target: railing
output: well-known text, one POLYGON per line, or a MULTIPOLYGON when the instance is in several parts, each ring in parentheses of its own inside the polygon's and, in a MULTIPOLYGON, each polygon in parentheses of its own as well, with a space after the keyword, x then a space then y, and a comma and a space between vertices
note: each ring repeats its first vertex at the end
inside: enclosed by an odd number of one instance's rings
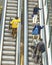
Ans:
MULTIPOLYGON (((50 46, 51 36, 51 27, 49 21, 50 23, 49 17, 49 13, 48 4, 48 0, 47 1, 47 14, 48 12, 47 16, 47 20, 46 23, 47 21, 46 25, 47 24, 49 28, 49 37, 48 48, 50 46)), ((50 3, 51 3, 51 0, 50 1, 50 3)), ((50 4, 50 5, 51 5, 51 4, 50 4)))
POLYGON ((27 52, 28 48, 28 22, 27 9, 27 1, 29 0, 24 0, 24 65, 28 65, 28 61, 27 63, 28 59, 28 55, 27 57, 28 50, 27 52))
POLYGON ((49 33, 50 37, 49 35, 49 41, 48 47, 49 49, 50 45, 52 42, 51 43, 52 37, 51 39, 52 35, 52 26, 50 26, 49 29, 50 35, 49 33))
MULTIPOLYGON (((21 32, 21 23, 19 23, 19 26, 17 30, 17 35, 16 48, 16 65, 20 65, 20 44, 21 32)), ((21 2, 23 1, 19 0, 18 1, 18 15, 17 15, 21 20, 21 2)))
POLYGON ((40 21, 41 25, 44 25, 44 29, 42 31, 42 36, 43 40, 45 43, 46 50, 44 56, 45 57, 44 64, 42 65, 48 65, 48 60, 47 51, 47 47, 46 34, 46 26, 45 21, 46 23, 44 16, 45 11, 44 13, 44 8, 45 4, 43 7, 43 0, 39 0, 39 7, 41 8, 42 7, 43 9, 40 13, 40 19, 41 23, 40 21))
MULTIPOLYGON (((1 55, 0 59, 2 56, 2 52, 3 40, 4 29, 5 19, 6 10, 7 0, 4 0, 4 1, 3 5, 4 3, 3 7, 2 18, 1 23, 2 21, 2 29, 1 40, 1 55)), ((1 65, 1 61, 0 64, 1 65)))
POLYGON ((47 17, 46 24, 50 23, 49 22, 49 13, 48 4, 48 0, 46 0, 47 12, 47 17))

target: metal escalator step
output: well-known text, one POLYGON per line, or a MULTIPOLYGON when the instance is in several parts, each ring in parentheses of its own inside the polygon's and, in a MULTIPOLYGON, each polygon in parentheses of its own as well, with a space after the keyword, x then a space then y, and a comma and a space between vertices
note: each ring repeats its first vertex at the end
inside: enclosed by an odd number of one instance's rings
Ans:
POLYGON ((35 27, 31 26, 28 26, 29 30, 31 27, 33 29, 35 27))
POLYGON ((34 39, 30 39, 29 37, 29 41, 32 41, 34 39))
POLYGON ((4 33, 4 36, 7 37, 12 37, 12 33, 4 33))
POLYGON ((15 65, 15 61, 4 61, 3 59, 2 64, 3 65, 15 65))
POLYGON ((29 62, 28 65, 39 65, 41 64, 36 64, 33 62, 29 62))
POLYGON ((33 30, 33 26, 32 28, 28 28, 29 30, 33 30))
POLYGON ((32 62, 29 62, 28 65, 37 65, 32 62))
POLYGON ((16 45, 15 42, 6 42, 5 40, 4 45, 7 46, 15 46, 16 45))
POLYGON ((3 54, 2 59, 2 60, 13 61, 15 60, 15 56, 4 56, 3 54))
POLYGON ((28 37, 33 39, 33 35, 28 35, 28 37))
MULTIPOLYGON (((34 3, 35 2, 37 1, 38 2, 37 0, 33 0, 34 3)), ((32 1, 32 0, 28 0, 28 2, 31 1, 32 1)))
MULTIPOLYGON (((8 11, 6 13, 10 14, 8 13, 13 14, 17 14, 17 12, 14 12, 10 11, 8 12, 8 11)), ((12 10, 13 10, 13 9, 12 8, 12 10)), ((17 10, 16 9, 16 11, 17 11, 17 10)))
POLYGON ((17 10, 19 8, 15 7, 8 7, 7 5, 7 10, 17 10))
POLYGON ((12 33, 12 30, 10 29, 4 29, 4 32, 11 33, 12 33))
POLYGON ((33 26, 33 23, 31 22, 28 23, 29 26, 33 26))
POLYGON ((33 6, 32 8, 28 7, 28 11, 32 11, 33 13, 33 6))
POLYGON ((4 28, 5 26, 5 28, 9 28, 9 24, 7 25, 5 24, 4 28))
POLYGON ((28 5, 28 8, 32 8, 33 9, 35 7, 34 4, 32 5, 28 5))
POLYGON ((28 8, 28 11, 32 11, 33 13, 33 8, 28 8))
POLYGON ((6 16, 15 17, 16 17, 17 14, 8 14, 7 12, 6 16))
POLYGON ((29 15, 28 18, 33 19, 32 15, 29 15))
POLYGON ((33 22, 33 19, 28 19, 29 22, 33 22))
POLYGON ((32 15, 34 13, 32 12, 28 12, 28 14, 32 15))
POLYGON ((32 52, 32 48, 28 46, 28 50, 31 50, 32 52))
POLYGON ((33 46, 34 44, 29 42, 28 44, 29 46, 33 46))
POLYGON ((12 7, 10 6, 14 7, 17 7, 17 4, 11 4, 9 3, 6 5, 12 7))
POLYGON ((52 13, 52 10, 50 8, 49 13, 52 13))
POLYGON ((32 30, 27 31, 30 32, 32 32, 32 30))
MULTIPOLYGON (((32 53, 33 49, 30 47, 35 45, 33 44, 35 43, 31 43, 33 42, 33 37, 32 32, 34 25, 33 24, 33 20, 32 16, 33 12, 33 7, 34 9, 35 5, 38 5, 38 0, 33 0, 35 1, 29 0, 28 1, 28 65, 37 65, 33 62, 32 53)), ((37 20, 38 22, 39 20, 39 14, 37 20)))
POLYGON ((33 1, 29 1, 28 4, 28 5, 32 5, 33 2, 34 7, 36 2, 37 5, 37 1, 35 1, 35 4, 33 1))
POLYGON ((6 51, 10 50, 11 51, 15 51, 15 49, 16 51, 15 46, 3 46, 3 50, 8 50, 6 51))
POLYGON ((12 4, 13 3, 17 4, 19 2, 17 1, 13 0, 15 1, 7 0, 9 1, 7 2, 12 4))
MULTIPOLYGON (((5 19, 10 19, 8 20, 13 19, 14 19, 14 17, 5 17, 5 19)), ((12 12, 12 11, 11 10, 11 12, 12 12)), ((7 20, 6 21, 7 23, 7 20)))
POLYGON ((2 50, 2 59, 1 57, 2 61, 1 59, 1 65, 15 65, 16 63, 16 39, 13 38, 11 32, 12 34, 12 29, 9 29, 10 16, 13 20, 15 17, 16 17, 18 12, 17 13, 18 9, 18 0, 8 0, 7 2, 6 11, 5 19, 4 23, 5 22, 4 27, 4 31, 3 35, 4 33, 3 38, 3 39, 2 43, 3 41, 2 45, 3 43, 2 50))
POLYGON ((52 16, 48 17, 51 19, 52 19, 52 16))
POLYGON ((17 12, 18 8, 17 10, 15 9, 11 10, 13 9, 9 9, 9 11, 7 8, 7 12, 17 12))
POLYGON ((52 14, 50 12, 49 16, 52 17, 52 14))
POLYGON ((32 52, 30 52, 27 54, 32 56, 32 52))
POLYGON ((15 55, 15 51, 7 51, 3 50, 2 54, 3 52, 3 55, 7 55, 6 56, 8 55, 9 56, 13 55, 11 56, 15 55))
POLYGON ((30 34, 27 36, 31 37, 34 35, 30 34))
POLYGON ((29 62, 33 62, 33 58, 31 57, 28 58, 29 62))
POLYGON ((15 42, 17 40, 15 39, 12 37, 13 38, 9 37, 4 37, 4 41, 9 41, 13 42, 11 41, 15 42))
POLYGON ((11 17, 11 19, 14 19, 16 17, 12 17, 10 16, 9 16, 5 18, 6 21, 4 22, 8 24, 11 20, 10 20, 10 17, 11 17))

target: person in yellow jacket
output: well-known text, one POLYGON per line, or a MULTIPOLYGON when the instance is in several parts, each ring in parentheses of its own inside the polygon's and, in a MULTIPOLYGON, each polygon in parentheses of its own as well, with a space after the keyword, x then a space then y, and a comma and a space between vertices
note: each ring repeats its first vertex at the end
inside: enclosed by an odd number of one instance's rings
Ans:
POLYGON ((12 28, 12 32, 13 38, 16 37, 17 30, 18 26, 18 23, 22 22, 21 21, 18 17, 14 17, 16 18, 14 19, 10 22, 12 28))

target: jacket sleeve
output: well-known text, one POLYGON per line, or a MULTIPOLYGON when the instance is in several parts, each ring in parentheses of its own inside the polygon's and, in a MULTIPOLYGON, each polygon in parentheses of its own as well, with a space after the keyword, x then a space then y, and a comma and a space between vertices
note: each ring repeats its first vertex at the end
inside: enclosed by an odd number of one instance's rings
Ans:
POLYGON ((13 20, 9 23, 12 24, 13 24, 13 20))
POLYGON ((33 30, 35 30, 36 26, 34 26, 33 30))
POLYGON ((43 27, 45 26, 40 26, 41 29, 45 28, 43 27))
POLYGON ((18 23, 22 22, 20 21, 22 20, 18 19, 18 23))
POLYGON ((41 8, 37 8, 40 10, 41 10, 41 8))

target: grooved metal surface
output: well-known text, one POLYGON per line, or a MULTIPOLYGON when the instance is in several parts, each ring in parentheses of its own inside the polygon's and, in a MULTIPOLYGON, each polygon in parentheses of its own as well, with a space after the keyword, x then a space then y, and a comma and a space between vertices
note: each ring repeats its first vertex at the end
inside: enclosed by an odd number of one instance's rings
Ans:
MULTIPOLYGON (((39 64, 35 64, 34 60, 33 60, 32 56, 33 52, 32 54, 32 50, 31 46, 35 44, 32 43, 33 38, 32 34, 32 30, 34 26, 33 25, 33 20, 32 16, 33 12, 33 9, 37 3, 38 6, 38 0, 28 0, 28 5, 27 3, 28 7, 28 65, 41 65, 39 64)), ((37 21, 39 22, 39 15, 37 21)))
POLYGON ((18 12, 17 13, 18 9, 18 0, 7 0, 6 13, 5 18, 4 31, 3 36, 4 34, 3 40, 2 53, 1 61, 1 65, 16 65, 16 37, 15 39, 13 38, 11 32, 12 34, 12 29, 9 29, 10 16, 13 20, 15 18, 18 12))

